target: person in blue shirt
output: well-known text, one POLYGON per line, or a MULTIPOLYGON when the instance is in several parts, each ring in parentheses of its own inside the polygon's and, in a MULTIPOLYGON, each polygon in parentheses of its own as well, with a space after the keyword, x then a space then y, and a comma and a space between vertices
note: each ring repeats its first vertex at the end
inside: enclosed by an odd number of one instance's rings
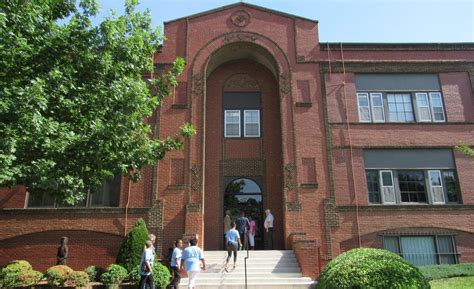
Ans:
POLYGON ((180 270, 181 266, 181 262, 182 252, 183 242, 181 239, 177 239, 174 243, 174 247, 171 259, 170 267, 171 267, 173 275, 173 278, 170 284, 170 288, 178 289, 179 284, 181 279, 180 270))
POLYGON ((231 222, 231 229, 228 230, 226 234, 226 245, 228 254, 224 268, 227 273, 228 271, 228 264, 231 257, 232 253, 234 254, 234 261, 233 268, 237 267, 236 266, 237 256, 237 250, 241 245, 240 235, 238 231, 236 229, 236 224, 235 222, 231 222))
POLYGON ((206 269, 205 261, 203 252, 201 248, 197 247, 197 242, 198 242, 197 238, 192 238, 190 241, 190 246, 186 248, 183 252, 181 259, 184 261, 185 269, 188 275, 188 289, 195 289, 195 282, 197 275, 201 270, 201 263, 202 265, 202 270, 206 269))
POLYGON ((146 243, 146 247, 144 251, 143 252, 142 258, 140 266, 140 271, 141 279, 139 284, 139 288, 142 289, 146 289, 147 284, 148 285, 150 289, 154 289, 153 272, 154 257, 154 249, 153 244, 151 240, 147 240, 146 243))

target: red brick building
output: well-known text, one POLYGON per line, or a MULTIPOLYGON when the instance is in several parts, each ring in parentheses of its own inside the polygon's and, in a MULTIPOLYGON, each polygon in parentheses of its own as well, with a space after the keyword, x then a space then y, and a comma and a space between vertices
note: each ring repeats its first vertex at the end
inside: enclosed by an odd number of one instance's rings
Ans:
POLYGON ((113 262, 124 234, 138 218, 144 218, 150 230, 158 235, 158 252, 165 254, 175 238, 199 234, 201 245, 207 250, 222 250, 222 221, 225 209, 237 212, 240 208, 256 219, 260 229, 257 239, 257 248, 263 248, 263 209, 270 208, 275 218, 274 249, 294 249, 304 274, 315 277, 318 273, 318 259, 324 264, 342 252, 357 247, 387 248, 398 253, 416 265, 446 263, 474 262, 474 166, 472 159, 455 151, 454 147, 460 140, 474 146, 474 44, 398 44, 318 43, 318 22, 244 3, 238 3, 165 23, 166 43, 153 57, 158 72, 167 69, 177 56, 185 57, 187 65, 175 93, 158 108, 151 121, 156 137, 173 136, 183 122, 192 122, 199 133, 186 143, 185 150, 169 153, 164 160, 143 171, 143 180, 130 186, 126 180, 117 179, 105 185, 100 194, 92 196, 80 207, 62 208, 46 196, 32 198, 20 188, 0 191, 0 264, 15 259, 28 259, 41 271, 54 264, 56 247, 62 234, 70 237, 70 265, 79 269, 91 264, 106 265, 113 262))

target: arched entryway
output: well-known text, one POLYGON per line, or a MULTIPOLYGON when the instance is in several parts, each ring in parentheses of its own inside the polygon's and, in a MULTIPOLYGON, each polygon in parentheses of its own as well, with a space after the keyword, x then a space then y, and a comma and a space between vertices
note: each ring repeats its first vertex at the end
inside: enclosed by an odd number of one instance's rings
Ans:
POLYGON ((257 240, 257 248, 263 248, 263 231, 264 209, 271 208, 279 226, 275 228, 274 239, 275 249, 284 249, 283 202, 283 160, 280 109, 280 98, 278 86, 278 69, 273 58, 264 48, 252 43, 239 42, 226 45, 212 54, 207 66, 205 114, 205 136, 204 229, 204 248, 208 250, 223 249, 222 237, 224 233, 223 220, 225 208, 233 208, 233 218, 237 218, 237 210, 242 209, 249 215, 255 218, 260 228, 257 240), (238 192, 231 189, 237 189, 241 181, 245 182, 238 192), (255 197, 247 198, 248 194, 255 197))

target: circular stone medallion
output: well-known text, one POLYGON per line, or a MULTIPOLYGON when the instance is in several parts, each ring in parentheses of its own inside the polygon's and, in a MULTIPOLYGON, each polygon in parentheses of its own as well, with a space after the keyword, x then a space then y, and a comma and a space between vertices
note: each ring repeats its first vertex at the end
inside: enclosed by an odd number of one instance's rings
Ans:
POLYGON ((243 27, 247 26, 250 22, 250 14, 243 10, 241 10, 234 12, 231 16, 231 21, 234 25, 239 27, 243 27))

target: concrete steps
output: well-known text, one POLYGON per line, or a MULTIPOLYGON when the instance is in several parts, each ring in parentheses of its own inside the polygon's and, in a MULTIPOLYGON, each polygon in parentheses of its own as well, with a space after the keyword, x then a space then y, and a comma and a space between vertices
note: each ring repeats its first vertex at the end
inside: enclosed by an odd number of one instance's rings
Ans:
MULTIPOLYGON (((272 288, 279 289, 307 289, 315 287, 315 282, 307 277, 303 277, 293 251, 281 251, 274 250, 270 251, 249 251, 249 257, 247 260, 247 289, 268 289, 272 288)), ((232 268, 233 263, 233 259, 230 260, 229 272, 225 272, 224 267, 227 252, 223 251, 205 251, 204 254, 206 262, 206 271, 202 271, 198 276, 196 282, 196 288, 203 289, 240 289, 245 288, 245 273, 244 258, 246 255, 246 251, 239 251, 237 261, 236 268, 232 268)), ((187 289, 188 278, 182 278, 179 289, 187 289)))

